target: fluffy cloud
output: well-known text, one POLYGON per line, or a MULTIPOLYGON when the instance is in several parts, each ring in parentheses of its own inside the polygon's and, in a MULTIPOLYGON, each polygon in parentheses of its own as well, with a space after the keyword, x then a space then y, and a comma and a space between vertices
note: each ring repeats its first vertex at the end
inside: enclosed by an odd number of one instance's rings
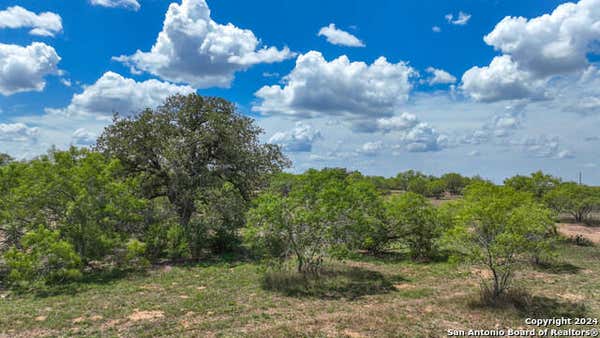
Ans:
POLYGON ((312 146, 314 142, 322 137, 320 131, 314 128, 310 125, 302 122, 297 122, 296 126, 292 130, 276 133, 269 139, 269 143, 280 145, 285 151, 294 152, 309 152, 312 150, 312 146))
POLYGON ((212 20, 210 16, 210 10, 205 0, 182 0, 182 4, 172 3, 169 7, 163 24, 163 28, 153 46, 149 52, 137 51, 132 55, 113 58, 130 66, 133 72, 145 71, 170 81, 190 84, 196 88, 219 87, 228 87, 232 82, 235 72, 246 69, 254 64, 279 62, 294 56, 287 47, 281 50, 274 47, 259 47, 260 42, 250 30, 241 29, 230 23, 223 25, 212 20))
POLYGON ((522 71, 509 55, 495 56, 489 66, 479 67, 475 66, 465 72, 462 77, 461 89, 471 97, 477 101, 487 102, 528 98, 541 98, 544 96, 543 89, 544 82, 535 79, 527 72, 522 71))
POLYGON ((365 47, 365 44, 359 39, 355 36, 343 30, 336 28, 335 24, 331 23, 329 26, 322 27, 318 33, 318 36, 322 36, 326 37, 327 41, 332 44, 337 45, 352 47, 365 47))
POLYGON ((19 6, 14 6, 12 7, 8 7, 6 10, 0 11, 0 28, 31 28, 29 34, 40 36, 53 36, 63 30, 61 16, 51 12, 45 12, 37 14, 19 6))
MULTIPOLYGON (((550 84, 554 78, 575 73, 586 73, 589 64, 588 55, 600 52, 599 46, 600 36, 600 0, 582 0, 577 3, 566 3, 558 6, 552 13, 529 19, 521 17, 506 17, 498 23, 492 31, 483 38, 485 42, 504 54, 493 59, 489 66, 470 68, 463 76, 463 90, 474 99, 484 101, 494 101, 527 98, 539 98, 541 87, 550 84)), ((591 106, 595 110, 595 101, 583 102, 582 111, 591 106)))
POLYGON ((31 91, 42 91, 45 87, 46 83, 44 79, 46 75, 58 73, 57 65, 61 58, 59 57, 54 48, 43 43, 35 42, 30 45, 25 47, 17 45, 5 44, 0 44, 0 93, 4 95, 9 95, 20 92, 31 91))
POLYGON ((432 26, 432 31, 436 33, 437 33, 441 32, 441 28, 438 26, 432 26))
POLYGON ((423 152, 438 151, 444 148, 448 145, 448 140, 447 136, 441 134, 435 129, 424 122, 420 122, 414 127, 403 134, 401 138, 406 148, 410 152, 423 152))
POLYGON ((446 19, 448 23, 455 25, 466 25, 472 16, 470 14, 459 11, 458 16, 455 18, 453 14, 449 14, 445 15, 445 19, 446 19))
POLYGON ((376 120, 377 129, 384 132, 399 131, 405 131, 410 129, 416 126, 419 122, 418 118, 413 114, 407 113, 405 112, 400 115, 387 118, 380 118, 376 120))
POLYGON ((140 111, 146 108, 154 108, 162 103, 166 97, 176 94, 188 94, 194 92, 194 89, 188 86, 180 86, 152 79, 147 81, 139 82, 132 79, 126 78, 114 72, 107 72, 92 85, 85 87, 82 93, 74 95, 69 105, 62 109, 47 109, 47 112, 56 114, 77 115, 94 115, 101 118, 105 118, 110 116, 115 112, 125 115, 140 111))
POLYGON ((561 107, 564 112, 574 112, 583 115, 593 115, 600 114, 600 70, 594 65, 590 65, 586 70, 582 72, 580 76, 576 73, 572 75, 564 76, 552 81, 552 96, 557 106, 561 107))
POLYGON ((95 143, 97 136, 95 133, 91 132, 84 128, 78 128, 72 135, 72 141, 74 145, 81 146, 86 146, 95 143))
POLYGON ((123 8, 130 9, 135 11, 139 10, 141 6, 137 0, 90 0, 90 3, 93 5, 105 7, 116 8, 123 8))
POLYGON ((510 106, 506 106, 504 112, 493 115, 488 122, 484 124, 481 128, 475 130, 462 138, 461 143, 470 144, 482 144, 492 141, 496 138, 505 138, 514 134, 517 130, 521 128, 525 117, 523 110, 524 106, 521 104, 510 106))
POLYGON ((382 56, 369 65, 363 62, 352 62, 344 55, 331 61, 326 61, 321 53, 316 51, 311 51, 303 55, 298 56, 295 67, 284 79, 284 85, 265 86, 258 90, 255 94, 261 101, 253 107, 254 111, 266 114, 275 114, 310 117, 330 115, 343 115, 363 118, 388 116, 402 104, 406 101, 412 88, 410 78, 418 74, 406 62, 390 63, 382 56))
POLYGON ((0 142, 25 142, 34 140, 37 136, 39 132, 39 129, 34 127, 29 127, 23 123, 10 123, 6 124, 4 123, 0 123, 0 142))
POLYGON ((433 67, 429 67, 425 70, 432 75, 431 76, 428 80, 429 85, 444 84, 451 84, 456 82, 456 78, 454 76, 447 72, 441 69, 437 69, 433 67))
POLYGON ((551 14, 546 14, 529 20, 522 17, 506 17, 496 25, 492 32, 483 38, 486 43, 505 54, 511 55, 521 68, 541 77, 565 73, 584 68, 588 65, 587 54, 591 52, 598 52, 598 40, 600 40, 600 0, 582 0, 577 3, 567 3, 559 5, 551 14))
POLYGON ((384 148, 383 143, 384 142, 378 141, 374 142, 367 142, 362 145, 357 151, 359 153, 368 156, 375 156, 381 152, 384 148))
POLYGON ((530 137, 520 140, 513 140, 511 143, 515 145, 523 147, 524 151, 532 156, 544 158, 553 158, 560 159, 573 158, 574 156, 573 152, 567 149, 563 149, 560 145, 560 141, 559 137, 548 137, 544 135, 536 137, 530 137))
POLYGON ((416 115, 405 112, 399 115, 387 118, 380 118, 376 120, 376 131, 380 131, 384 133, 393 133, 401 143, 401 145, 396 145, 396 148, 404 148, 411 152, 423 152, 436 151, 440 150, 448 145, 448 137, 439 133, 436 129, 431 127, 428 123, 420 121, 416 115))

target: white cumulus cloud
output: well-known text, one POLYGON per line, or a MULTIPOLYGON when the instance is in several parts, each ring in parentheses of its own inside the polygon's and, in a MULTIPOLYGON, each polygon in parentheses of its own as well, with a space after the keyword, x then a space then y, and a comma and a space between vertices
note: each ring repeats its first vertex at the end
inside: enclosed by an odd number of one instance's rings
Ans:
POLYGON ((285 151, 294 152, 310 152, 315 141, 322 138, 321 132, 310 125, 302 122, 297 122, 295 128, 288 131, 277 132, 269 139, 269 143, 280 145, 285 151))
POLYGON ((380 153, 384 148, 383 142, 381 141, 376 141, 374 142, 367 142, 362 145, 357 151, 359 153, 368 156, 374 156, 380 153))
POLYGON ((254 95, 261 100, 253 107, 254 111, 266 114, 274 114, 309 117, 340 115, 346 115, 356 117, 377 117, 388 116, 402 104, 406 101, 412 88, 411 77, 417 75, 416 71, 405 62, 391 63, 381 56, 370 65, 363 62, 351 62, 345 54, 331 61, 325 60, 322 54, 316 51, 311 51, 303 55, 298 56, 295 67, 284 79, 284 85, 263 86, 254 95))
MULTIPOLYGON (((462 87, 468 95, 477 100, 486 101, 494 101, 518 99, 535 99, 540 97, 540 88, 554 84, 554 79, 575 74, 585 74, 590 67, 588 55, 600 53, 600 0, 582 0, 576 3, 567 3, 557 6, 552 13, 529 19, 522 17, 506 17, 498 23, 492 31, 483 38, 486 43, 504 54, 494 58, 489 66, 471 68, 464 74, 462 87)), ((595 104, 593 99, 583 103, 582 111, 595 104)))
POLYGON ((37 136, 39 132, 39 129, 35 127, 29 127, 23 123, 0 123, 0 141, 5 142, 25 142, 34 140, 37 136))
POLYGON ((567 159, 575 156, 571 150, 562 148, 560 143, 560 139, 558 136, 550 137, 543 135, 536 137, 527 137, 521 140, 513 140, 512 144, 523 147, 523 151, 536 157, 544 158, 567 159))
POLYGON ((322 36, 326 37, 327 41, 332 44, 337 45, 352 47, 365 47, 365 44, 359 39, 355 36, 345 31, 338 28, 332 22, 329 25, 321 28, 318 33, 318 36, 322 36))
POLYGON ((492 31, 483 38, 486 43, 505 54, 509 54, 522 69, 533 72, 536 76, 546 76, 559 74, 585 68, 588 63, 587 54, 591 52, 598 52, 598 40, 600 40, 600 0, 582 0, 577 3, 567 3, 559 5, 552 13, 529 19, 522 17, 506 17, 498 23, 492 31))
POLYGON ((57 65, 61 58, 59 57, 54 48, 43 43, 35 42, 30 45, 25 47, 17 45, 7 44, 0 44, 0 94, 6 95, 10 95, 21 92, 32 91, 42 91, 45 87, 45 76, 58 73, 57 65))
POLYGON ((61 32, 63 28, 62 25, 62 19, 58 14, 50 12, 44 12, 37 14, 19 6, 12 6, 0 12, 0 28, 10 28, 14 29, 21 28, 31 28, 29 34, 40 36, 48 36, 52 37, 61 32))
POLYGON ((115 112, 125 115, 138 112, 146 108, 154 108, 162 104, 166 97, 177 94, 188 94, 196 91, 188 86, 181 86, 153 79, 141 82, 130 79, 113 72, 107 72, 93 84, 85 87, 82 93, 75 94, 67 107, 60 109, 55 109, 47 108, 47 113, 73 115, 94 115, 101 118, 105 118, 110 116, 115 112))
POLYGON ((448 146, 448 137, 440 133, 434 128, 427 123, 421 122, 414 127, 403 134, 401 138, 402 141, 409 152, 423 152, 438 151, 448 146))
POLYGON ((138 50, 132 55, 113 58, 130 66, 133 72, 145 71, 169 81, 180 83, 188 83, 196 88, 219 87, 228 87, 232 82, 235 72, 246 69, 254 64, 279 62, 295 55, 287 47, 280 50, 274 47, 260 47, 260 42, 251 30, 241 29, 230 23, 225 25, 217 23, 211 19, 210 10, 205 0, 182 0, 182 4, 172 3, 169 7, 163 24, 163 28, 149 53, 138 50))
POLYGON ((479 67, 475 66, 465 72, 462 77, 461 89, 465 91, 469 96, 477 101, 487 102, 528 98, 543 98, 544 82, 533 78, 530 73, 522 71, 509 55, 502 55, 494 58, 489 66, 479 67))
POLYGON ((420 121, 416 115, 405 112, 398 115, 385 118, 380 118, 376 120, 376 128, 372 131, 380 131, 384 133, 393 133, 401 144, 394 146, 398 149, 403 147, 410 152, 421 152, 438 151, 448 146, 448 140, 447 136, 442 134, 425 122, 420 121))
POLYGON ((416 126, 419 122, 418 118, 413 114, 407 113, 405 112, 400 115, 387 118, 380 118, 376 120, 377 128, 383 132, 398 131, 404 131, 412 128, 416 126))
POLYGON ((72 135, 72 141, 74 145, 81 146, 87 146, 91 144, 95 143, 97 136, 95 133, 91 132, 84 128, 78 128, 72 135))
POLYGON ((433 67, 429 67, 425 70, 432 76, 427 80, 430 85, 443 84, 451 84, 456 82, 456 77, 444 70, 435 68, 433 67))

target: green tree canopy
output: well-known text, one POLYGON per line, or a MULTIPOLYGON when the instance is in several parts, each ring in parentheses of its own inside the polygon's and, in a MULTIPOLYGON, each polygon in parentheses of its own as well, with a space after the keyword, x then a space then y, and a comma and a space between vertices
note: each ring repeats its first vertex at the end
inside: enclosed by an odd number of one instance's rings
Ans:
POLYGON ((556 178, 541 171, 537 171, 528 176, 517 175, 504 180, 504 185, 508 186, 518 191, 523 191, 531 193, 538 200, 542 199, 544 195, 556 187, 560 184, 560 179, 556 178))
POLYGON ((459 209, 455 225, 447 234, 449 242, 454 251, 474 262, 482 265, 488 269, 492 275, 491 294, 493 298, 500 296, 510 285, 519 262, 524 255, 537 254, 542 250, 548 248, 549 243, 548 234, 552 233, 554 225, 551 211, 534 201, 530 193, 516 191, 509 187, 504 187, 483 183, 472 184, 467 188, 463 204, 459 209))
POLYGON ((130 117, 123 118, 115 117, 113 124, 107 127, 97 142, 97 147, 103 152, 120 160, 131 175, 141 174, 144 194, 147 198, 163 196, 167 197, 179 215, 181 224, 187 227, 196 208, 196 201, 209 203, 210 194, 206 194, 211 188, 220 187, 226 182, 230 182, 246 201, 266 182, 268 175, 279 171, 288 164, 277 146, 260 143, 259 138, 262 130, 254 124, 252 119, 238 114, 234 105, 224 99, 191 94, 187 96, 174 96, 167 99, 164 105, 154 110, 149 109, 130 117))
MULTIPOLYGON (((298 271, 310 271, 319 267, 326 255, 359 247, 374 248, 381 242, 379 236, 387 237, 382 224, 383 208, 378 191, 370 181, 356 174, 350 174, 342 169, 325 169, 320 171, 310 170, 304 174, 296 176, 291 180, 286 176, 288 184, 284 190, 266 192, 259 197, 248 214, 248 224, 244 231, 246 241, 254 250, 272 258, 285 259, 291 256, 296 257, 298 271)), ((278 184, 276 188, 280 189, 282 185, 278 184)))
POLYGON ((414 259, 422 260, 433 258, 437 253, 437 242, 441 235, 443 230, 436 208, 428 202, 426 198, 421 195, 410 192, 394 196, 386 201, 386 220, 391 234, 402 242, 408 246, 414 259))
POLYGON ((588 220, 591 213, 596 210, 600 210, 600 191, 598 188, 575 184, 576 183, 562 183, 545 195, 544 200, 547 205, 558 213, 567 213, 573 216, 576 222, 584 222, 588 220))

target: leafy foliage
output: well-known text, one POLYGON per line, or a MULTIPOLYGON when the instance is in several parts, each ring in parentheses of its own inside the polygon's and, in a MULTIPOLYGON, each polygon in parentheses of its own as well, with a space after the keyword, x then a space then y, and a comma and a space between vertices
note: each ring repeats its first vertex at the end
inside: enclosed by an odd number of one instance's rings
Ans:
POLYGON ((544 196, 544 200, 547 205, 558 213, 567 213, 573 216, 576 222, 584 222, 588 220, 591 213, 596 210, 600 210, 600 189, 582 185, 578 185, 574 183, 562 183, 544 196))
POLYGON ((560 179, 554 177, 550 175, 545 174, 541 171, 537 171, 529 176, 525 176, 517 175, 504 180, 504 184, 518 191, 530 192, 536 199, 541 200, 547 193, 551 191, 560 184, 560 179))
POLYGON ((98 141, 98 149, 108 155, 120 159, 129 175, 141 175, 141 183, 145 197, 152 199, 161 196, 167 197, 179 216, 181 225, 187 228, 193 215, 197 210, 197 202, 207 204, 211 203, 211 189, 221 187, 227 182, 231 183, 245 200, 249 199, 258 188, 264 185, 269 174, 277 172, 287 165, 287 161, 276 146, 260 143, 258 137, 262 130, 255 126, 250 118, 237 114, 234 104, 222 99, 191 94, 187 96, 174 96, 167 99, 164 105, 155 110, 149 109, 131 117, 123 118, 115 117, 113 124, 106 128, 98 141))
POLYGON ((457 173, 446 173, 439 178, 443 181, 446 189, 450 194, 457 195, 462 194, 463 189, 468 186, 470 182, 469 178, 464 177, 457 173))
POLYGON ((386 201, 386 220, 392 234, 402 242, 408 246, 414 259, 423 260, 434 258, 437 253, 437 241, 441 237, 443 229, 440 218, 436 209, 423 196, 410 192, 395 196, 386 201))
POLYGON ((143 224, 143 211, 146 206, 145 201, 135 196, 136 180, 120 180, 121 168, 118 160, 110 160, 101 155, 88 150, 71 148, 67 151, 52 151, 47 155, 26 163, 13 163, 0 169, 0 181, 4 192, 0 197, 2 230, 8 234, 8 246, 19 246, 19 237, 29 230, 35 229, 39 224, 58 230, 63 238, 73 245, 76 252, 85 260, 99 259, 110 253, 112 249, 128 237, 141 231, 143 224))
POLYGON ((66 241, 59 238, 59 232, 50 230, 41 225, 34 230, 27 232, 20 241, 20 249, 14 247, 7 251, 4 256, 8 270, 8 282, 20 288, 27 288, 35 286, 42 286, 46 284, 56 284, 71 280, 78 279, 81 275, 81 260, 71 244, 66 241))
POLYGON ((257 200, 255 206, 248 214, 248 224, 244 232, 246 243, 256 251, 262 254, 282 261, 291 256, 296 258, 298 271, 316 271, 321 265, 325 256, 332 254, 342 254, 350 249, 357 248, 375 249, 385 242, 387 235, 382 223, 383 207, 378 193, 374 185, 357 174, 349 174, 343 169, 325 169, 321 171, 311 170, 294 178, 289 187, 281 193, 271 191, 260 196, 257 200))
POLYGON ((446 239, 449 240, 454 251, 471 261, 484 266, 491 272, 492 278, 490 290, 494 298, 499 296, 508 289, 514 276, 514 272, 524 255, 531 254, 537 254, 549 248, 550 241, 547 234, 552 233, 554 224, 551 211, 536 202, 530 194, 516 191, 509 187, 501 187, 483 183, 469 186, 466 191, 464 204, 461 208, 454 227, 448 231, 446 239))

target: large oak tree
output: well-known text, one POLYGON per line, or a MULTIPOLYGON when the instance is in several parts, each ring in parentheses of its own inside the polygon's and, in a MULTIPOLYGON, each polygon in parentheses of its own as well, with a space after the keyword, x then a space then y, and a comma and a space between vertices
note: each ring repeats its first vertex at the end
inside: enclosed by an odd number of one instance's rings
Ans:
POLYGON ((175 209, 184 228, 188 225, 198 202, 208 204, 212 189, 222 187, 225 183, 233 184, 243 199, 248 200, 265 182, 269 174, 279 171, 289 164, 277 146, 261 143, 259 137, 262 131, 250 118, 237 113, 235 105, 224 99, 213 97, 203 97, 195 94, 185 96, 177 95, 168 98, 163 105, 155 109, 148 109, 129 117, 115 116, 113 124, 107 127, 99 138, 97 144, 98 149, 119 159, 130 174, 142 176, 142 189, 146 198, 167 197, 175 209))

